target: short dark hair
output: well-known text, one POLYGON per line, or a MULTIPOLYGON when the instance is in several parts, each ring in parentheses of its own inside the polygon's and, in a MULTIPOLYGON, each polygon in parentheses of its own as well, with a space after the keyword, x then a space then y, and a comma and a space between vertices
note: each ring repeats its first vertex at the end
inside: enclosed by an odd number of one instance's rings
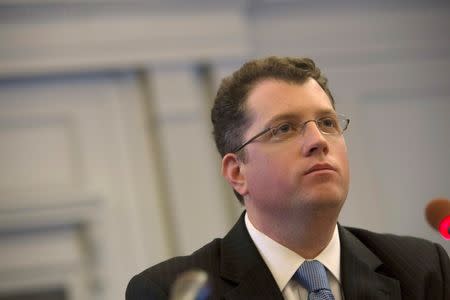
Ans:
MULTIPOLYGON (((250 125, 250 121, 246 109, 246 101, 253 88, 260 82, 267 79, 281 80, 289 83, 302 84, 309 78, 315 79, 329 97, 333 108, 335 108, 334 99, 327 85, 327 79, 321 72, 312 59, 308 58, 280 57, 271 56, 266 58, 251 60, 246 63, 231 75, 223 79, 217 92, 211 112, 211 120, 213 124, 213 133, 217 149, 222 157, 231 152, 242 144, 244 134, 250 125)), ((242 204, 242 196, 235 192, 236 195, 242 204)), ((245 159, 245 150, 241 157, 245 159)))

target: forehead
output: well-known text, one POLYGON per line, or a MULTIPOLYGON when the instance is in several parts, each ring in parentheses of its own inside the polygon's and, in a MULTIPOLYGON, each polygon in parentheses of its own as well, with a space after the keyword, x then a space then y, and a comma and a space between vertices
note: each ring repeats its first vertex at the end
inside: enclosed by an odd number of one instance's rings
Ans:
POLYGON ((253 124, 261 122, 265 122, 276 115, 289 113, 292 114, 298 114, 299 118, 309 118, 316 117, 320 113, 334 110, 329 97, 317 82, 314 79, 310 78, 303 83, 294 83, 273 79, 268 79, 260 82, 253 87, 247 99, 247 109, 253 124))

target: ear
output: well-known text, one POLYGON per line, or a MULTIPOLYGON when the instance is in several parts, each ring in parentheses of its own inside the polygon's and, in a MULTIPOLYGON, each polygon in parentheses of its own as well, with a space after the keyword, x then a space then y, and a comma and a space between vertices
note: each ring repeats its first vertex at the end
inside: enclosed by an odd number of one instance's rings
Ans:
POLYGON ((245 173, 245 166, 243 162, 238 159, 236 154, 232 153, 227 153, 222 160, 222 175, 228 182, 232 186, 234 190, 243 196, 248 193, 247 184, 245 173))

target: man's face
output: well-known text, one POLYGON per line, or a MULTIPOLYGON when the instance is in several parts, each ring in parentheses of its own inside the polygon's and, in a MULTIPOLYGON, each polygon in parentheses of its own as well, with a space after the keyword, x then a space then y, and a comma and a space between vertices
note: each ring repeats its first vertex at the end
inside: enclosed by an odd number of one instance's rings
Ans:
MULTIPOLYGON (((282 141, 274 141, 270 139, 271 134, 269 133, 246 146, 246 162, 241 164, 245 184, 240 191, 244 196, 247 209, 255 209, 261 212, 271 213, 291 211, 297 209, 319 210, 323 208, 328 208, 340 210, 347 196, 349 181, 349 175, 346 144, 342 135, 323 135, 314 122, 308 122, 302 132, 290 139, 282 141)), ((328 96, 314 79, 309 79, 302 84, 294 84, 276 80, 266 80, 259 83, 252 89, 247 100, 247 108, 252 124, 246 132, 244 140, 247 140, 265 128, 278 125, 284 121, 295 122, 299 123, 320 118, 335 113, 328 96)))

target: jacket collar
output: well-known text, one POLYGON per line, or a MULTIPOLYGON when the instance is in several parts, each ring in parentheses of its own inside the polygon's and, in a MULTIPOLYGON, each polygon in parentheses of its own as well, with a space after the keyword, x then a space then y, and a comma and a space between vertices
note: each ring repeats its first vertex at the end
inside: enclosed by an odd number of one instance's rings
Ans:
MULTIPOLYGON (((235 285, 223 298, 228 299, 284 299, 271 273, 250 237, 245 225, 243 213, 236 224, 224 238, 221 243, 221 251, 220 274, 223 279, 235 285)), ((347 229, 338 224, 341 244, 341 280, 344 300, 368 299, 374 300, 379 299, 401 299, 400 285, 397 280, 377 272, 383 267, 381 260, 355 236, 347 229)))
POLYGON ((400 285, 397 280, 377 272, 382 269, 383 264, 379 258, 347 229, 339 225, 339 231, 341 243, 341 280, 344 297, 345 300, 362 299, 401 299, 401 294, 400 285))
POLYGON ((284 299, 271 273, 250 237, 245 225, 243 213, 236 224, 222 241, 221 248, 221 261, 220 270, 222 278, 235 284, 235 288, 231 290, 225 295, 225 299, 284 299))

